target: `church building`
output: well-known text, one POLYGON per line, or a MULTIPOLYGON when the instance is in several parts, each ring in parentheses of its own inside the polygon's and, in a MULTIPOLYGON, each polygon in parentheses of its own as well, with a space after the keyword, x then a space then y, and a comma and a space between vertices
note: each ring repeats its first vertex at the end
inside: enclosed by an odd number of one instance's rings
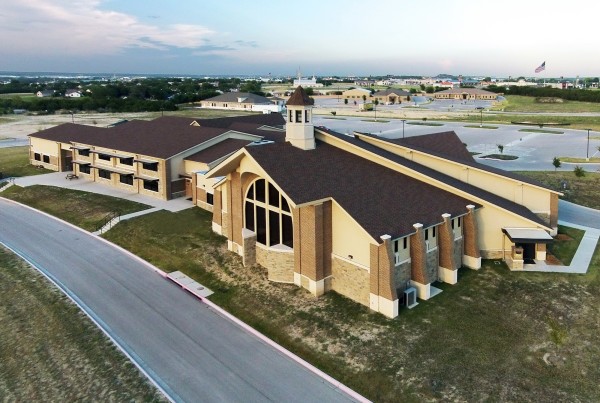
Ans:
POLYGON ((480 269, 482 258, 505 259, 512 270, 546 260, 546 246, 557 229, 559 194, 525 178, 477 163, 453 131, 395 140, 385 139, 365 133, 341 134, 313 124, 313 101, 299 86, 287 102, 285 142, 245 146, 216 165, 205 176, 213 180, 213 231, 226 236, 229 250, 242 256, 245 265, 259 264, 267 269, 269 280, 295 284, 318 296, 332 290, 391 318, 397 316, 401 305, 414 306, 414 294, 425 301, 439 293, 436 282, 457 283, 458 268, 480 269))

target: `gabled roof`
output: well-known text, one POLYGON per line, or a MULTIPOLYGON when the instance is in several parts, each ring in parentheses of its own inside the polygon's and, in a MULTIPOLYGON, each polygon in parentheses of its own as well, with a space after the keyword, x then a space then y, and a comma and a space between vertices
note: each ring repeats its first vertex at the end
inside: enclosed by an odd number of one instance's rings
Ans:
POLYGON ((295 204, 303 204, 331 197, 362 226, 376 241, 381 242, 380 236, 387 234, 395 238, 415 232, 413 224, 421 223, 426 227, 440 223, 442 219, 441 214, 446 213, 456 216, 465 214, 467 204, 477 204, 465 198, 453 194, 328 144, 317 141, 317 147, 313 150, 305 151, 286 143, 277 143, 254 147, 246 147, 245 151, 259 164, 295 204))
POLYGON ((471 155, 454 131, 444 132, 410 137, 403 139, 389 139, 369 134, 362 133, 358 133, 359 136, 366 136, 387 142, 403 146, 432 155, 472 167, 484 171, 492 173, 526 183, 549 190, 554 191, 545 185, 537 181, 510 171, 507 171, 477 162, 471 155))
MULTIPOLYGON (((456 189, 497 206, 529 220, 546 228, 549 225, 527 208, 521 205, 503 198, 495 194, 461 181, 450 176, 432 169, 408 159, 382 149, 376 146, 357 138, 338 133, 320 126, 319 131, 377 155, 382 157, 435 180, 446 184, 456 189)), ((511 173, 501 170, 497 170, 499 174, 510 177, 511 173)))
POLYGON ((460 94, 464 93, 471 94, 476 95, 474 94, 487 95, 497 95, 496 93, 476 88, 452 88, 441 91, 434 93, 437 94, 460 94))
POLYGON ((272 102, 267 98, 263 96, 251 93, 243 92, 227 92, 229 93, 224 93, 211 98, 205 99, 205 101, 230 102, 252 104, 271 104, 272 102))
POLYGON ((214 145, 189 156, 184 158, 187 160, 209 164, 235 152, 253 142, 248 140, 231 139, 227 139, 214 145))
POLYGON ((452 131, 444 132, 408 137, 401 139, 389 139, 365 133, 359 133, 360 136, 372 137, 377 139, 427 153, 456 161, 475 163, 474 159, 460 139, 453 130, 452 131))
POLYGON ((375 93, 374 96, 387 96, 393 94, 393 95, 402 96, 409 96, 412 94, 409 92, 401 89, 387 88, 389 89, 382 90, 375 93))
POLYGON ((149 121, 133 120, 109 128, 105 128, 67 123, 29 135, 33 137, 66 143, 72 142, 160 158, 166 159, 233 130, 255 136, 266 138, 270 140, 281 139, 286 136, 279 131, 262 129, 263 127, 281 125, 285 122, 281 114, 261 114, 230 118, 214 119, 195 119, 182 117, 166 116, 149 121), (199 126, 190 125, 193 121, 200 122, 199 126))
POLYGON ((298 86, 294 92, 287 101, 286 105, 291 106, 305 106, 314 104, 314 100, 308 96, 302 87, 298 86))

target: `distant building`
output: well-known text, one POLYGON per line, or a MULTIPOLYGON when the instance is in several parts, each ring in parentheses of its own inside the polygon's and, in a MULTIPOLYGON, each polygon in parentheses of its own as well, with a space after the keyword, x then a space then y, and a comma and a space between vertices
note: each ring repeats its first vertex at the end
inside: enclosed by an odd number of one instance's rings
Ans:
POLYGON ((364 95, 368 98, 372 97, 371 91, 367 89, 363 88, 354 88, 345 91, 342 93, 342 97, 348 99, 362 99, 364 95))
POLYGON ((65 97, 76 98, 78 98, 82 96, 82 92, 76 89, 67 89, 65 93, 65 97))
POLYGON ((36 97, 50 97, 54 96, 54 91, 52 90, 41 90, 43 91, 39 91, 36 93, 36 97))
POLYGON ((354 85, 362 87, 371 87, 375 86, 376 82, 375 80, 356 80, 355 82, 354 80, 354 85))
POLYGON ((200 103, 202 108, 237 110, 254 111, 259 111, 264 113, 275 112, 281 112, 283 109, 283 100, 275 98, 273 100, 253 93, 235 92, 229 92, 210 98, 201 101, 200 103))
POLYGON ((480 89, 472 88, 453 88, 434 93, 435 99, 445 99, 468 100, 496 100, 497 94, 496 93, 480 89))
POLYGON ((294 89, 295 88, 299 87, 297 86, 301 86, 304 88, 319 88, 323 87, 323 83, 317 83, 316 80, 316 76, 315 78, 314 74, 312 78, 302 78, 300 73, 299 72, 297 77, 293 82, 294 89))
POLYGON ((373 98, 384 104, 393 104, 405 102, 410 100, 410 92, 399 89, 390 88, 385 90, 379 91, 373 94, 373 98))

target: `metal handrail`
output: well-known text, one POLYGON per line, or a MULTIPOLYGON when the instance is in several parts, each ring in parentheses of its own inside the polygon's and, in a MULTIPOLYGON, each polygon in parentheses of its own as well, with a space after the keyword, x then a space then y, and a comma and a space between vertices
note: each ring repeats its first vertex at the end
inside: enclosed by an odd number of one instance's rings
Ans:
POLYGON ((112 211, 107 214, 103 219, 99 221, 97 226, 96 231, 100 231, 105 226, 109 223, 116 218, 119 218, 121 214, 120 213, 119 211, 112 211))

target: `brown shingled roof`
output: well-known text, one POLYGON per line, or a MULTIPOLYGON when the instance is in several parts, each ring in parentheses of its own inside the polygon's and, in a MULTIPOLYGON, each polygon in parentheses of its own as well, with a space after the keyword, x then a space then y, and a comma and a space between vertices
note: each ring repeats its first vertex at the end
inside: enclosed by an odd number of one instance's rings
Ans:
POLYGON ((252 141, 235 139, 227 139, 201 151, 184 158, 187 160, 209 164, 237 151, 247 145, 252 141))
POLYGON ((286 105, 297 106, 305 106, 314 104, 314 99, 310 98, 301 86, 298 86, 297 88, 287 101, 286 105))
POLYGON ((465 214, 467 204, 476 204, 469 200, 445 191, 325 143, 318 142, 317 148, 307 151, 299 149, 287 143, 277 143, 255 147, 247 147, 246 150, 296 204, 300 204, 331 197, 361 225, 375 240, 380 241, 380 236, 388 234, 395 238, 409 234, 414 232, 413 223, 421 223, 426 227, 442 222, 441 214, 446 213, 456 216, 465 214))

